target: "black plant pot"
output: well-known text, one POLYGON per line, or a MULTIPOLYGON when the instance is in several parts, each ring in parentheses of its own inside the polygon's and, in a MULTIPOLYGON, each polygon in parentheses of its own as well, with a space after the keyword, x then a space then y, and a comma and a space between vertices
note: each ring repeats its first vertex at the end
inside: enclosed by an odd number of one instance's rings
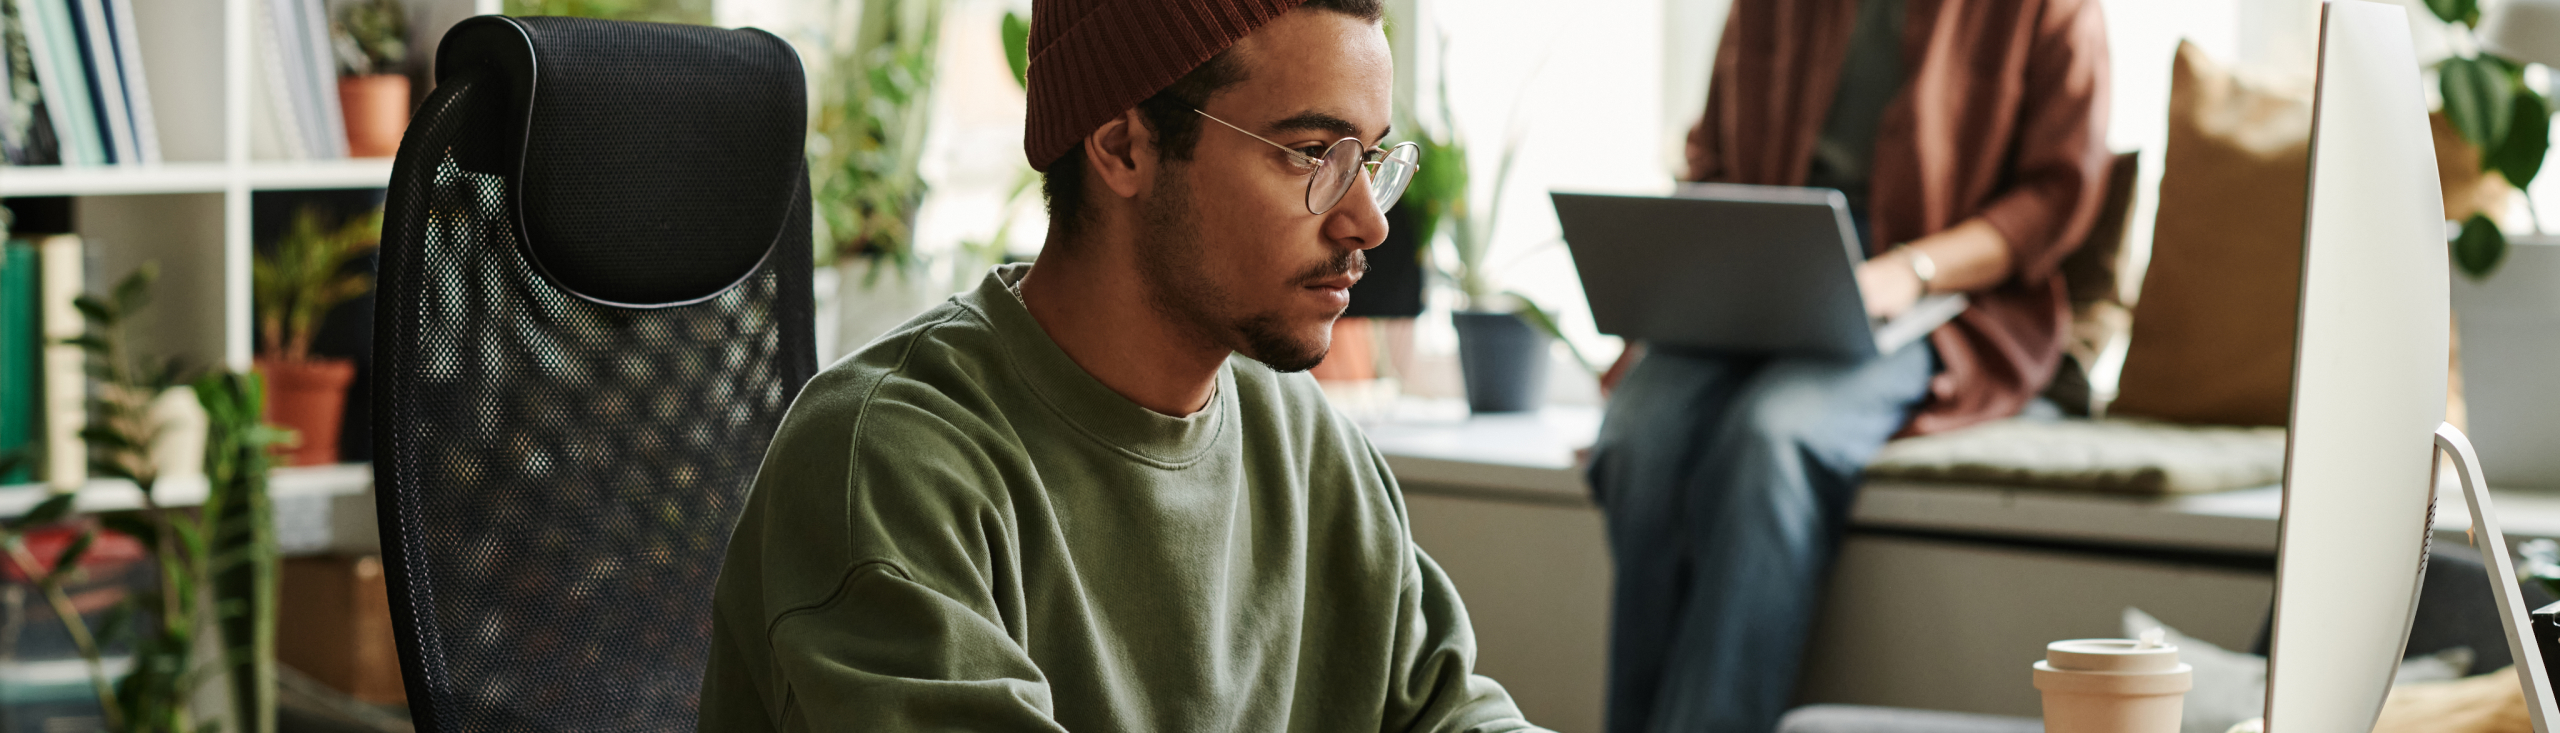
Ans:
POLYGON ((1470 410, 1478 414, 1528 411, 1536 408, 1544 391, 1550 338, 1513 313, 1463 312, 1452 313, 1458 333, 1461 366, 1470 410))
POLYGON ((1384 214, 1390 225, 1389 233, 1380 245, 1366 252, 1367 273, 1349 292, 1350 302, 1342 317, 1413 318, 1422 313, 1425 278, 1420 243, 1416 241, 1415 207, 1399 205, 1384 214))

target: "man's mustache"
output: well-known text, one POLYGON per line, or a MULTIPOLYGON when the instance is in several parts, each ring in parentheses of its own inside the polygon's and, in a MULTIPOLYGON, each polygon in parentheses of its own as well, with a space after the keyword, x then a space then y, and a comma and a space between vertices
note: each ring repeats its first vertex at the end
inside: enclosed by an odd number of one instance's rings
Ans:
POLYGON ((1364 275, 1367 269, 1365 254, 1365 250, 1353 250, 1339 255, 1300 274, 1293 282, 1301 286, 1306 286, 1347 274, 1352 276, 1355 280, 1364 275))

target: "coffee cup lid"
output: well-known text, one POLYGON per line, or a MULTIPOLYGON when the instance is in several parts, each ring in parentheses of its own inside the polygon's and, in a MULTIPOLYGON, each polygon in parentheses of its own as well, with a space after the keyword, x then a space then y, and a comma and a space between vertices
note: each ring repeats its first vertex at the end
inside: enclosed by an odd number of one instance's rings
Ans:
POLYGON ((2052 642, 2048 646, 2047 664, 2058 670, 2107 672, 2150 672, 2171 670, 2179 665, 2177 648, 2173 645, 2146 640, 2114 639, 2077 639, 2052 642))

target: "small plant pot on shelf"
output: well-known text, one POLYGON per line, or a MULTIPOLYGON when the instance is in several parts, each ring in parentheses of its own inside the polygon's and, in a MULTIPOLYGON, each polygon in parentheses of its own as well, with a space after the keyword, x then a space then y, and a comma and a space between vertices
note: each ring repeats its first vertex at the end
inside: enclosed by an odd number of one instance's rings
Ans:
POLYGON ((299 434, 299 444, 278 450, 286 465, 303 466, 336 463, 338 456, 338 440, 348 388, 354 378, 355 366, 350 359, 281 360, 260 358, 255 361, 255 367, 265 380, 265 409, 270 422, 299 434))
POLYGON ((1309 370, 1310 375, 1319 380, 1336 381, 1363 381, 1377 378, 1371 321, 1365 318, 1343 317, 1337 319, 1331 329, 1330 348, 1323 361, 1309 370))
POLYGON ((340 77, 338 86, 350 156, 361 158, 394 156, 409 121, 410 109, 410 80, 403 74, 375 74, 362 76, 340 77))
POLYGON ((1461 369, 1470 410, 1475 413, 1502 413, 1535 410, 1543 394, 1548 363, 1549 337, 1513 313, 1460 311, 1452 314, 1458 332, 1461 369))

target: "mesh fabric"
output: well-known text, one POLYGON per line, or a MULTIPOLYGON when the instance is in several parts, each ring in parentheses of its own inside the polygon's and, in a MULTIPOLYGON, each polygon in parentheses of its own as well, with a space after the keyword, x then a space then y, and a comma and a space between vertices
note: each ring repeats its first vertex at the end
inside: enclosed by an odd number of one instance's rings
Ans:
MULTIPOLYGON (((515 158, 510 85, 524 82, 494 70, 448 75, 415 115, 393 171, 381 256, 376 334, 376 487, 409 702, 421 731, 691 731, 709 639, 711 595, 724 548, 770 434, 813 370, 807 195, 799 162, 769 174, 790 182, 789 202, 750 275, 704 300, 679 307, 623 308, 572 295, 525 258, 511 176, 485 163, 515 158)), ((683 241, 649 241, 651 247, 717 261, 755 243, 683 241)), ((698 206, 718 207, 732 191, 697 187, 698 206)), ((608 207, 614 190, 596 187, 577 196, 608 207)))

